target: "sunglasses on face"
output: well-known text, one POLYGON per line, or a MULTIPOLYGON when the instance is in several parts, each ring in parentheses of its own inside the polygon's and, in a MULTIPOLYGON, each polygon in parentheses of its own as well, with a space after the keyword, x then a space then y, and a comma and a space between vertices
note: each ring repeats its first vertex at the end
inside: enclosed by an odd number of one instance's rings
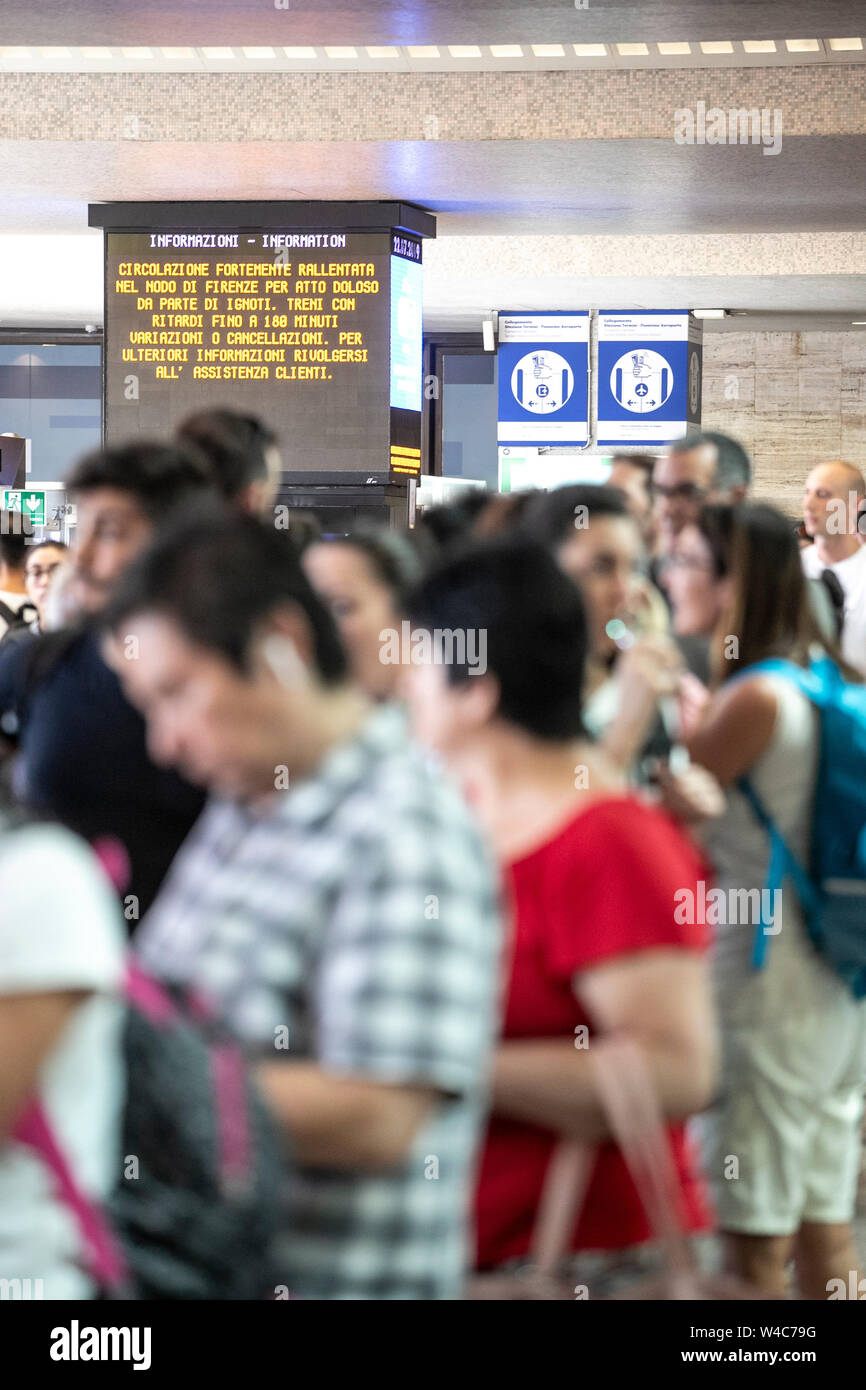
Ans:
POLYGON ((662 569, 688 570, 694 572, 715 573, 715 567, 712 563, 699 557, 675 552, 670 555, 661 558, 660 563, 662 569))
POLYGON ((709 495, 709 490, 692 483, 684 483, 668 486, 655 483, 651 483, 651 496, 688 501, 697 501, 709 495))

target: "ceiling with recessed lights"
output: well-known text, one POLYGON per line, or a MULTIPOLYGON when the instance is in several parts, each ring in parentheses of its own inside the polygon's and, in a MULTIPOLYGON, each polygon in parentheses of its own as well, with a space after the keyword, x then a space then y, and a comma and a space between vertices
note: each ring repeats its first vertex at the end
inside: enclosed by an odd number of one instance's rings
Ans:
POLYGON ((371 0, 199 0, 138 0, 131 5, 125 0, 3 0, 3 43, 8 46, 247 46, 429 46, 551 43, 725 41, 860 35, 864 14, 861 0, 718 0, 558 0, 554 4, 511 0, 397 0, 393 3, 371 0))
POLYGON ((368 0, 136 0, 3 0, 0 54, 0 326, 100 320, 99 234, 86 229, 86 205, 94 200, 397 198, 424 204, 439 215, 439 241, 429 247, 425 312, 429 326, 467 329, 498 303, 558 308, 565 294, 592 304, 656 307, 719 303, 781 324, 780 314, 812 315, 813 326, 845 326, 866 316, 866 49, 866 1, 660 0, 561 0, 556 4, 452 0, 386 4, 368 0), (673 109, 696 101, 782 109, 785 140, 777 158, 764 158, 760 149, 677 145, 672 136, 673 109), (727 237, 728 255, 705 256, 705 241, 727 237), (767 258, 775 237, 788 238, 784 255, 767 258), (15 238, 16 256, 3 256, 3 237, 15 238))

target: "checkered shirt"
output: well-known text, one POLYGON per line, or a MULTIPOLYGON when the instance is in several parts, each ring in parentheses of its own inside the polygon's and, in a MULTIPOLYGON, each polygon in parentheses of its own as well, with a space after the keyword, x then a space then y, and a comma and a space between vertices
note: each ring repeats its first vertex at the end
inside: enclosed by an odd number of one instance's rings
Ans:
POLYGON ((158 977, 203 993, 253 1054, 315 1061, 336 1075, 435 1088, 442 1095, 400 1167, 379 1174, 296 1168, 290 1174, 287 1217, 280 1250, 282 1276, 292 1295, 330 1299, 430 1299, 459 1297, 464 1268, 473 1162, 484 1116, 487 1065, 495 1031, 499 986, 501 918, 496 871, 459 796, 409 743, 400 711, 385 706, 369 717, 357 737, 332 750, 313 776, 271 798, 264 812, 213 799, 187 840, 137 937, 141 959, 158 977))

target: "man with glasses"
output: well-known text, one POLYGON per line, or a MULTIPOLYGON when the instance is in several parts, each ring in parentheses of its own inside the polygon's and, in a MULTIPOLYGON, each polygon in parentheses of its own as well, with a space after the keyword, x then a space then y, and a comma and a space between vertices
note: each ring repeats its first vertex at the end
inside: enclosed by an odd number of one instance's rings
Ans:
POLYGON ((46 616, 45 609, 55 574, 68 559, 69 555, 68 547, 62 541, 46 540, 29 549, 25 566, 25 583, 29 600, 36 609, 37 618, 30 628, 35 632, 44 631, 46 627, 46 616))
POLYGON ((47 540, 27 549, 23 572, 24 585, 27 597, 17 614, 17 621, 10 623, 0 639, 4 656, 14 647, 32 642, 39 633, 46 630, 45 609, 54 574, 68 558, 68 547, 60 541, 47 540))
POLYGON ((671 554, 678 536, 684 527, 694 522, 702 506, 707 502, 734 503, 745 498, 751 481, 752 467, 746 450, 733 438, 717 432, 701 432, 676 441, 655 463, 652 476, 653 511, 656 528, 656 561, 671 554))

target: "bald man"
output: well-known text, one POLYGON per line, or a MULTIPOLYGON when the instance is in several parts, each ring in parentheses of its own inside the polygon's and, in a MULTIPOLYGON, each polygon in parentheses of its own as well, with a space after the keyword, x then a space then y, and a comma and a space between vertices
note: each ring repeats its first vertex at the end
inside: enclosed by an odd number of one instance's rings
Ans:
POLYGON ((803 512, 805 530, 814 541, 801 552, 804 571, 809 578, 819 578, 824 570, 830 569, 839 580, 845 599, 842 651, 845 660, 866 676, 866 549, 859 544, 857 524, 858 509, 866 494, 866 484, 860 471, 852 463, 837 460, 817 465, 806 478, 803 512))

